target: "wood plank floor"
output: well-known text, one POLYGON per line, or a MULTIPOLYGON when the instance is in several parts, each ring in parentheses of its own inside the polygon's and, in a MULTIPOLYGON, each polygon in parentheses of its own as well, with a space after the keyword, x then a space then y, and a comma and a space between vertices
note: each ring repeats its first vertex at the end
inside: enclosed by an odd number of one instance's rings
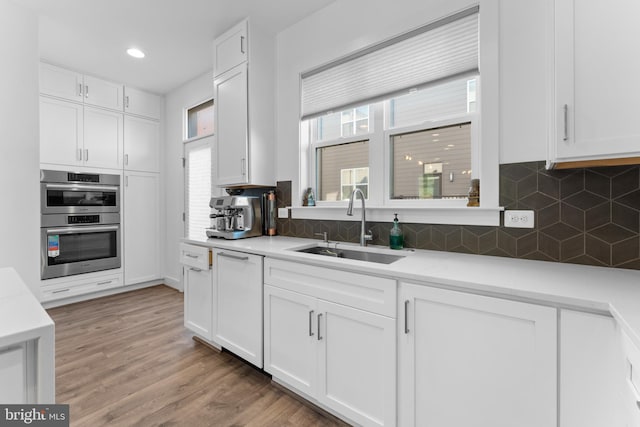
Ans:
POLYGON ((56 323, 56 401, 70 405, 71 426, 329 426, 345 426, 341 422, 318 412, 274 386, 268 376, 224 351, 220 353, 192 340, 192 335, 183 328, 183 295, 165 285, 148 288, 47 310, 56 323))

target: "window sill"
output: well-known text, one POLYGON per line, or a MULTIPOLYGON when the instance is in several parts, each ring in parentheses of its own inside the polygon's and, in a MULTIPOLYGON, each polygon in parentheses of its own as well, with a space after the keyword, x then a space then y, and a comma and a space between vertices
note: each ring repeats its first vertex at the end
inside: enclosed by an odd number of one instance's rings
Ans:
MULTIPOLYGON (((402 223, 438 224, 460 225, 500 226, 500 212, 505 209, 501 207, 490 208, 478 207, 435 207, 429 208, 419 207, 366 207, 366 221, 385 222, 392 222, 394 213, 398 213, 398 217, 402 223)), ((313 207, 291 207, 291 218, 296 219, 330 220, 353 221, 360 221, 360 208, 354 207, 354 216, 346 216, 346 207, 336 206, 315 206, 313 207)))

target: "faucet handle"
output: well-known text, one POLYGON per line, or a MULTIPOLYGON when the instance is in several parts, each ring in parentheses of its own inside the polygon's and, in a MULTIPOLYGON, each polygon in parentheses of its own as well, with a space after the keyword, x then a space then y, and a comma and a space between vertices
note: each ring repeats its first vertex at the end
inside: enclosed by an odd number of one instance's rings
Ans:
POLYGON ((325 230, 325 232, 320 232, 314 233, 314 235, 319 236, 323 236, 323 241, 326 243, 328 243, 328 234, 325 230))

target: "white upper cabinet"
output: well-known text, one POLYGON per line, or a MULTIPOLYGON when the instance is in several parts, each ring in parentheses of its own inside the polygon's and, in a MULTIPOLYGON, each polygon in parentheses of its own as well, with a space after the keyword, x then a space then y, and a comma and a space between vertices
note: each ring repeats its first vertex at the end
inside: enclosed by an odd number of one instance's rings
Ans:
POLYGON ((83 156, 83 105, 46 97, 40 97, 40 162, 54 164, 81 165, 83 156))
POLYGON ((119 111, 123 111, 123 87, 122 85, 72 71, 44 63, 40 63, 40 92, 45 95, 53 96, 69 100, 119 111))
POLYGON ((160 161, 159 152, 160 148, 159 139, 159 123, 155 121, 142 118, 125 115, 124 120, 124 166, 125 170, 134 170, 152 172, 159 172, 160 166, 160 161))
POLYGON ((40 93, 78 102, 83 102, 83 75, 74 71, 68 70, 45 63, 40 63, 40 93))
POLYGON ((124 109, 126 113, 138 115, 158 120, 161 118, 162 102, 160 96, 126 86, 124 89, 124 109))
POLYGON ((214 41, 214 78, 225 72, 242 63, 247 61, 248 54, 247 31, 247 21, 243 21, 226 32, 214 41))
POLYGON ((640 36, 640 28, 637 24, 637 18, 640 14, 640 3, 636 0, 589 1, 555 0, 555 69, 556 87, 554 111, 555 137, 551 138, 549 151, 550 163, 574 161, 634 157, 640 155, 640 131, 637 125, 637 101, 640 97, 640 87, 634 83, 640 73, 640 57, 635 54, 640 36))
POLYGON ((274 156, 275 134, 275 105, 274 101, 275 63, 275 37, 263 32, 248 20, 242 22, 214 41, 214 119, 216 150, 212 158, 215 162, 215 185, 225 187, 252 185, 271 186, 275 184, 274 156))
POLYGON ((248 183, 247 163, 248 159, 248 111, 247 88, 247 68, 241 65, 222 75, 214 81, 214 91, 216 103, 215 124, 217 142, 223 146, 218 149, 216 173, 218 185, 231 185, 248 183))
POLYGON ((102 109, 89 107, 84 107, 84 137, 83 160, 86 166, 117 169, 122 167, 123 151, 123 114, 102 109))

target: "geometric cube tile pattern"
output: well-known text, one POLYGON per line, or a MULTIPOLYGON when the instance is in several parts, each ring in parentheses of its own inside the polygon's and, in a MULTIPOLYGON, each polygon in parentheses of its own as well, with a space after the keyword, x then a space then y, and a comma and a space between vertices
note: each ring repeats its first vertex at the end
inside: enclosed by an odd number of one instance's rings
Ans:
MULTIPOLYGON (((500 165, 500 204, 507 209, 519 209, 534 210, 536 227, 532 229, 519 229, 498 227, 416 224, 402 224, 406 247, 592 265, 633 269, 640 269, 640 165, 546 171, 544 161, 500 165)), ((313 238, 316 232, 328 232, 331 240, 355 242, 359 241, 359 223, 347 221, 330 221, 279 219, 277 225, 279 235, 313 238)), ((370 222, 375 245, 387 245, 391 223, 370 222)), ((291 206, 291 182, 278 182, 277 190, 279 206, 291 206)))

